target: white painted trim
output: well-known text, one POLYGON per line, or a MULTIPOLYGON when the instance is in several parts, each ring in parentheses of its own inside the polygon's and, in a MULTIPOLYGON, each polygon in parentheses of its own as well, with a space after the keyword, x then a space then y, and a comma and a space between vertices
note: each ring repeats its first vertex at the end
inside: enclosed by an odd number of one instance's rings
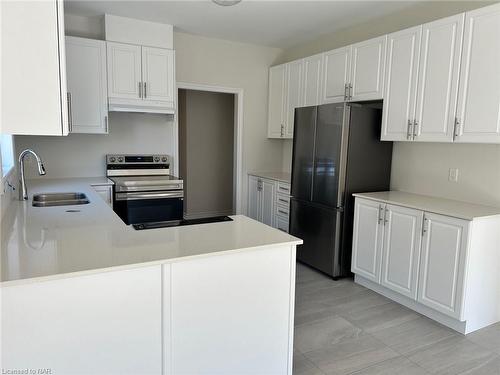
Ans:
MULTIPOLYGON (((236 102, 235 115, 235 152, 234 159, 235 167, 233 191, 233 200, 235 203, 235 214, 242 214, 242 181, 243 177, 242 154, 243 124, 243 99, 244 91, 240 88, 236 88, 201 84, 184 82, 177 82, 175 97, 178 114, 178 90, 182 89, 213 92, 226 93, 234 94, 236 102)), ((179 167, 178 130, 178 117, 177 115, 174 124, 174 139, 176 140, 174 143, 174 171, 178 175, 179 167)))

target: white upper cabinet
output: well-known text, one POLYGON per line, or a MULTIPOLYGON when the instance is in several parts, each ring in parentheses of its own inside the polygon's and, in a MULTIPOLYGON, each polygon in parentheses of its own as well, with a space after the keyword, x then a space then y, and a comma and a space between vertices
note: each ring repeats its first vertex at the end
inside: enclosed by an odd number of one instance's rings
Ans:
POLYGON ((425 213, 424 222, 424 233, 420 266, 418 302, 457 319, 461 319, 465 261, 468 237, 468 221, 441 215, 425 213))
POLYGON ((284 132, 286 97, 287 64, 275 66, 270 68, 269 73, 268 123, 268 138, 281 138, 284 136, 284 132))
POLYGON ((414 140, 421 141, 452 142, 453 134, 458 87, 460 58, 463 32, 464 14, 459 15, 432 22, 422 26, 422 33, 420 54, 416 109, 414 121, 414 140))
POLYGON ((333 103, 342 102, 347 99, 350 74, 351 52, 351 47, 347 46, 324 53, 323 62, 323 85, 322 104, 327 103, 333 103))
POLYGON ((387 36, 383 36, 352 45, 351 70, 351 75, 349 86, 349 100, 354 101, 375 100, 383 98, 383 92, 386 46, 387 36))
POLYGON ((500 25, 500 3, 466 13, 460 77, 459 97, 458 101, 456 133, 455 141, 460 142, 489 143, 500 143, 500 25))
POLYGON ((385 89, 382 118, 382 130, 381 139, 388 141, 397 141, 412 140, 413 136, 413 122, 415 106, 419 52, 422 26, 412 28, 394 33, 388 35, 385 80, 385 89))
POLYGON ((111 42, 107 42, 108 81, 108 94, 109 98, 131 99, 142 100, 141 54, 141 46, 111 42))
POLYGON ((385 204, 369 200, 356 198, 355 203, 355 208, 353 238, 352 257, 352 272, 361 275, 367 279, 377 283, 380 283, 380 273, 381 257, 383 242, 383 219, 385 204))
POLYGON ((63 1, 49 0, 45 1, 0 1, 2 43, 1 116, 1 132, 8 134, 50 135, 59 136, 68 134, 68 127, 65 54, 63 1))
POLYGON ((108 114, 107 105, 106 60, 106 43, 100 40, 96 40, 73 37, 66 37, 67 86, 68 94, 70 131, 73 133, 108 133, 107 118, 108 114))
POLYGON ((286 109, 286 118, 284 134, 284 138, 293 138, 294 118, 295 108, 302 107, 303 105, 303 60, 299 60, 288 64, 287 79, 287 91, 286 100, 287 104, 286 109))
POLYGON ((384 215, 384 240, 382 260, 381 284, 386 287, 415 300, 417 295, 418 265, 420 254, 422 222, 423 212, 418 210, 392 205, 387 205, 384 215))
POLYGON ((321 100, 322 74, 322 64, 323 58, 322 54, 319 54, 303 59, 303 65, 304 77, 303 84, 304 88, 303 93, 304 93, 303 104, 305 106, 314 106, 320 104, 321 100))
POLYGON ((142 47, 142 70, 143 92, 143 98, 146 100, 155 100, 169 102, 174 102, 174 51, 165 49, 148 47, 142 47))

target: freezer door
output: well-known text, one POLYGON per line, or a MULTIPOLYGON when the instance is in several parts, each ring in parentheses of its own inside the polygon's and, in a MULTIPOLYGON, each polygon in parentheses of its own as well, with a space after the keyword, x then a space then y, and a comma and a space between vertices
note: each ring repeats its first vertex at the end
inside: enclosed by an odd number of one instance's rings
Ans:
POLYGON ((305 107, 296 109, 295 114, 295 119, 293 145, 292 174, 292 179, 291 194, 298 199, 310 202, 311 198, 312 175, 313 169, 314 146, 317 112, 317 107, 305 107))
POLYGON ((298 246, 297 251, 297 259, 302 262, 327 274, 333 277, 340 276, 339 263, 339 257, 340 239, 342 219, 342 211, 331 209, 308 202, 303 202, 292 198, 290 204, 290 233, 295 236, 303 240, 303 244, 298 246))
POLYGON ((315 139, 315 145, 312 196, 312 201, 333 208, 337 208, 342 207, 343 194, 345 183, 345 169, 347 150, 348 124, 349 107, 342 103, 336 103, 319 106, 318 110, 315 139))

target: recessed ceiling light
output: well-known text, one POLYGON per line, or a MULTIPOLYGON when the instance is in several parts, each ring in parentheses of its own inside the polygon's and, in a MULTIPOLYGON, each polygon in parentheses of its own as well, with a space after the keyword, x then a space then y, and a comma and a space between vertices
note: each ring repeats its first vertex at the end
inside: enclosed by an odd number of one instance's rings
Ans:
POLYGON ((237 4, 241 2, 243 0, 211 0, 216 4, 222 6, 232 6, 237 4))

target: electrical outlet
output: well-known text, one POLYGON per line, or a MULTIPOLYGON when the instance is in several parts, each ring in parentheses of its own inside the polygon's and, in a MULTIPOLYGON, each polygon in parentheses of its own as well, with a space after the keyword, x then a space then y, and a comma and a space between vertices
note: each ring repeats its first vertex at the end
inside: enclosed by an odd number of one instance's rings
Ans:
POLYGON ((450 182, 454 182, 456 183, 458 182, 458 178, 459 172, 458 168, 450 168, 449 171, 448 179, 450 182))

